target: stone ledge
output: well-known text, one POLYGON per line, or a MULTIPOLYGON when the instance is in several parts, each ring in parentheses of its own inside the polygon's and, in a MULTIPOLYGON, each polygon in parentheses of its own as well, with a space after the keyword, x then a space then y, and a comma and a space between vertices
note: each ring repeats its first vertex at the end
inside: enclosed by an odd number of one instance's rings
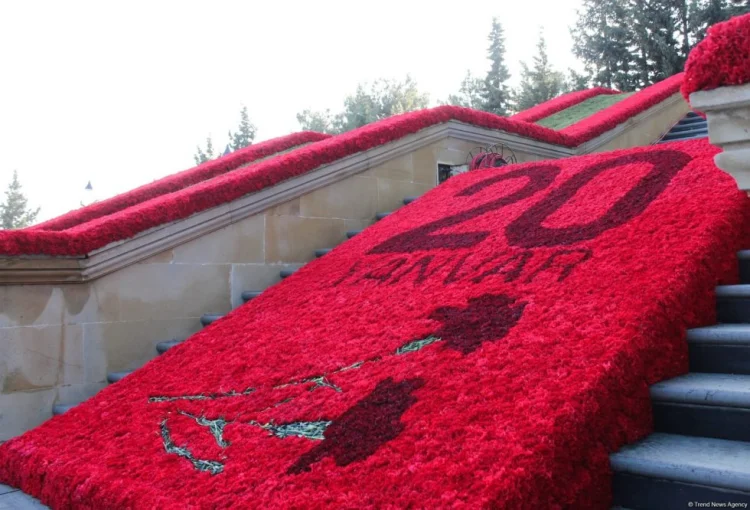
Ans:
POLYGON ((706 113, 710 111, 727 109, 750 106, 750 84, 735 86, 721 87, 711 90, 694 92, 690 96, 690 103, 693 108, 699 111, 706 113))
POLYGON ((717 166, 732 176, 741 190, 750 190, 750 83, 738 86, 722 87, 712 90, 696 92, 690 95, 690 103, 694 109, 704 112, 707 118, 710 142, 722 148, 723 152, 716 155, 714 159, 717 166))

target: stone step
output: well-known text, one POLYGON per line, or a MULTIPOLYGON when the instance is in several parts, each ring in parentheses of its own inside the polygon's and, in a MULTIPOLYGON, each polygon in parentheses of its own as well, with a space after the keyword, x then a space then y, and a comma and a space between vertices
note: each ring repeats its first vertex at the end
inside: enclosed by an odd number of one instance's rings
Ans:
POLYGON ((750 250, 742 250, 737 253, 739 264, 739 269, 740 283, 750 283, 750 250))
POLYGON ((286 269, 280 271, 280 277, 283 279, 287 278, 296 272, 299 269, 286 269))
POLYGON ((683 135, 688 133, 692 133, 707 132, 708 128, 705 124, 694 123, 689 125, 676 126, 668 132, 666 136, 674 136, 683 135))
POLYGON ((324 249, 319 249, 315 250, 315 256, 319 258, 329 253, 332 249, 333 248, 322 248, 324 249))
POLYGON ((667 510, 693 508, 694 502, 723 502, 750 503, 750 443, 709 438, 701 438, 659 433, 655 433, 633 445, 623 447, 620 451, 609 456, 613 474, 613 504, 630 508, 667 510))
POLYGON ((347 238, 350 239, 356 235, 362 232, 362 230, 354 230, 350 231, 347 231, 346 234, 347 238))
POLYGON ((59 415, 63 414, 74 407, 79 404, 57 404, 53 406, 53 408, 52 415, 59 415))
POLYGON ((131 370, 127 370, 129 371, 111 372, 107 374, 107 379, 108 383, 115 383, 121 380, 135 371, 131 370))
POLYGON ((667 139, 665 138, 659 141, 658 143, 667 143, 679 141, 684 141, 696 139, 702 139, 707 137, 707 135, 699 135, 695 136, 680 138, 667 139))
POLYGON ((673 132, 666 134, 663 138, 664 141, 670 140, 671 141, 675 140, 690 139, 700 137, 704 137, 708 136, 708 132, 707 128, 703 128, 699 129, 696 129, 673 133, 673 132))
POLYGON ((750 323, 750 284, 742 284, 738 285, 716 286, 717 320, 721 323, 750 323))
POLYGON ((704 118, 696 114, 697 115, 692 115, 688 114, 679 121, 679 123, 701 122, 705 122, 708 120, 704 118))
POLYGON ((156 345, 156 349, 158 354, 162 354, 173 347, 183 342, 182 340, 172 339, 174 340, 160 342, 156 345))
POLYGON ((376 214, 376 220, 381 220, 393 213, 391 212, 382 212, 376 214))
POLYGON ((707 123, 705 119, 699 118, 692 118, 688 119, 684 119, 680 121, 675 125, 677 126, 696 126, 707 125, 707 123))
POLYGON ((697 113, 693 111, 691 111, 686 114, 686 118, 699 118, 704 120, 706 120, 697 113))
POLYGON ((214 314, 208 313, 210 314, 205 314, 201 316, 200 320, 201 324, 205 327, 222 318, 224 314, 214 314))
POLYGON ((665 433, 742 441, 750 441, 750 375, 695 373, 694 372, 653 385, 650 389, 656 431, 665 433))
POLYGON ((245 291, 241 293, 241 297, 245 303, 261 295, 263 291, 245 291))
POLYGON ((715 373, 750 374, 750 325, 742 324, 720 324, 688 330, 687 339, 689 345, 690 371, 694 373, 715 373))
POLYGON ((403 199, 404 206, 405 205, 407 205, 411 203, 420 197, 414 196, 410 196, 403 199))
POLYGON ((704 121, 700 122, 692 122, 685 124, 678 124, 672 127, 669 133, 674 133, 694 130, 697 129, 707 129, 707 123, 704 121))

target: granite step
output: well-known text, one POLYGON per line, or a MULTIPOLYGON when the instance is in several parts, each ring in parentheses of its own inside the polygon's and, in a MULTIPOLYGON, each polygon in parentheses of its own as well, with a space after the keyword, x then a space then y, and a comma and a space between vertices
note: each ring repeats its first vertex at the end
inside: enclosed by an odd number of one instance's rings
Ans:
POLYGON ((677 132, 673 132, 671 131, 663 137, 662 141, 669 141, 676 140, 689 139, 708 136, 708 129, 704 127, 694 129, 677 132))
POLYGON ((158 354, 162 354, 173 347, 183 342, 183 340, 172 339, 174 340, 160 342, 156 345, 156 349, 158 354))
POLYGON ((118 382, 134 372, 134 370, 126 370, 128 371, 111 372, 107 374, 107 382, 111 384, 118 382))
POLYGON ((750 443, 710 438, 702 438, 660 433, 654 433, 636 444, 623 447, 619 452, 610 455, 610 461, 613 472, 613 487, 614 505, 637 509, 684 510, 696 502, 721 502, 750 503, 750 443))
POLYGON ((705 120, 701 122, 691 122, 683 124, 684 123, 679 123, 671 128, 669 132, 674 133, 680 132, 689 131, 701 128, 705 128, 707 129, 705 120))
POLYGON ((666 137, 658 142, 659 144, 668 143, 682 141, 693 140, 698 139, 702 139, 707 137, 707 134, 693 136, 681 138, 671 138, 667 139, 666 137))
POLYGON ((286 269, 280 271, 280 276, 282 279, 286 279, 297 271, 299 270, 297 269, 286 269))
POLYGON ((739 267, 740 284, 750 284, 750 250, 740 250, 737 254, 739 267))
POLYGON ((741 284, 737 285, 725 285, 716 287, 717 315, 717 319, 719 323, 750 323, 750 284, 741 284))
POLYGON ((54 404, 52 414, 55 415, 59 415, 63 414, 74 407, 79 404, 54 404))
POLYGON ((245 303, 261 295, 263 291, 245 291, 241 293, 241 297, 245 303))
POLYGON ((740 441, 750 441, 750 375, 698 373, 690 373, 685 375, 655 384, 650 389, 654 418, 654 427, 657 432, 673 434, 740 441))
POLYGON ((720 324, 687 330, 687 339, 689 347, 690 369, 691 373, 711 373, 750 374, 750 325, 744 324, 720 324))
POLYGON ((200 320, 201 324, 205 327, 220 319, 225 315, 221 314, 217 314, 209 313, 201 316, 200 320))
POLYGON ((691 117, 687 118, 683 118, 676 124, 679 126, 687 126, 700 125, 707 124, 707 120, 700 117, 691 117))

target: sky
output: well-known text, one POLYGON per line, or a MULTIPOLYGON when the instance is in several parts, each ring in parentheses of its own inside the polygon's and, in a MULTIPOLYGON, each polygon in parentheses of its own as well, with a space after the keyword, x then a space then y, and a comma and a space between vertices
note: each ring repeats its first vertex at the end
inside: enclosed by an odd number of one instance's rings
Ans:
POLYGON ((519 61, 531 61, 541 26, 545 30, 551 62, 560 70, 582 68, 573 55, 570 31, 582 0, 468 0, 445 2, 414 0, 363 2, 325 0, 272 2, 220 0, 131 0, 124 2, 37 0, 0 3, 0 190, 4 190, 16 169, 31 206, 41 206, 40 221, 60 215, 91 199, 83 189, 91 180, 94 198, 103 199, 193 166, 193 155, 209 134, 220 148, 227 144, 227 130, 236 128, 241 107, 246 105, 260 141, 300 130, 295 114, 307 108, 342 111, 344 98, 361 83, 381 78, 403 79, 409 72, 434 105, 458 89, 467 70, 482 77, 490 66, 485 54, 493 15, 504 25, 506 41, 506 61, 516 85, 520 71, 519 61))

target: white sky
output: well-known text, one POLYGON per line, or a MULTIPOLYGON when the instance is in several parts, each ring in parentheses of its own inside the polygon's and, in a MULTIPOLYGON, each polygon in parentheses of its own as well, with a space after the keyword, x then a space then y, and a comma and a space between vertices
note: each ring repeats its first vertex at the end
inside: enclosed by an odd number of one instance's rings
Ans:
POLYGON ((217 147, 224 148, 227 130, 236 128, 240 106, 245 104, 258 130, 256 142, 300 130, 295 115, 304 108, 341 110, 344 97, 361 82, 383 77, 403 79, 410 72, 422 90, 428 92, 433 104, 457 90, 467 69, 482 76, 490 65, 485 54, 492 16, 499 16, 505 29, 508 64, 515 84, 520 71, 519 60, 529 60, 534 53, 539 25, 545 28, 551 60, 560 70, 582 67, 572 57, 569 27, 574 23, 580 0, 541 0, 381 1, 369 3, 333 0, 264 2, 254 1, 130 0, 126 2, 62 0, 0 2, 0 194, 16 168, 31 205, 42 205, 41 221, 76 208, 90 179, 98 199, 105 198, 191 166, 195 147, 211 134, 217 147))

